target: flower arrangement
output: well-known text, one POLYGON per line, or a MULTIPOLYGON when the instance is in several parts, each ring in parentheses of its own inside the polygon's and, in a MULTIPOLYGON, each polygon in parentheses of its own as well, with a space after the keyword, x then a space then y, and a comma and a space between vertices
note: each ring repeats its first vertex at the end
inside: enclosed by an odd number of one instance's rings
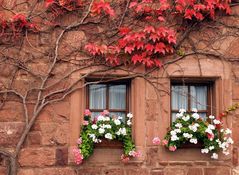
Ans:
MULTIPOLYGON (((228 155, 229 153, 229 146, 234 143, 231 137, 230 138, 231 130, 229 129, 223 129, 221 120, 211 115, 208 117, 210 121, 208 122, 203 120, 197 112, 197 109, 193 109, 193 114, 187 113, 185 109, 180 109, 176 115, 176 119, 173 123, 170 130, 167 133, 163 141, 162 140, 162 145, 166 147, 171 151, 176 151, 183 143, 189 142, 193 144, 197 144, 199 142, 203 144, 203 148, 201 149, 201 153, 211 153, 211 159, 218 159, 218 151, 222 151, 223 154, 228 155)), ((160 140, 157 136, 153 139, 153 143, 157 145, 161 144, 160 140)))
POLYGON ((128 162, 131 156, 132 157, 138 157, 141 155, 140 152, 137 152, 131 136, 131 125, 132 125, 131 121, 133 117, 132 113, 128 113, 126 119, 127 119, 126 123, 124 123, 123 118, 119 116, 117 117, 109 117, 109 111, 105 110, 97 117, 92 120, 91 117, 91 113, 89 110, 85 110, 84 117, 83 125, 81 129, 81 133, 80 137, 77 142, 78 146, 78 147, 73 149, 76 164, 81 164, 83 160, 83 159, 87 159, 89 157, 93 154, 94 146, 95 144, 100 143, 103 139, 112 140, 116 140, 114 139, 121 141, 123 144, 124 153, 121 156, 121 160, 124 162, 128 162))

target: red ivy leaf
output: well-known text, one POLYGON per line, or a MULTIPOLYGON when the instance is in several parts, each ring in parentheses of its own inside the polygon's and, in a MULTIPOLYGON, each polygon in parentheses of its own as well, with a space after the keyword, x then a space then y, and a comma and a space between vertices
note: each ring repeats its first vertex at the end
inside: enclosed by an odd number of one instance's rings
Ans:
POLYGON ((159 36, 156 34, 152 33, 149 38, 154 42, 156 42, 156 40, 159 40, 159 36))
POLYGON ((134 48, 135 50, 134 45, 128 45, 130 46, 126 46, 125 49, 125 53, 127 53, 131 54, 134 50, 134 48))
POLYGON ((139 49, 143 49, 144 47, 144 42, 135 42, 135 46, 139 51, 139 49))
POLYGON ((154 62, 157 67, 162 67, 162 64, 160 60, 156 59, 154 59, 154 62))
POLYGON ((156 52, 160 53, 165 54, 165 44, 161 42, 159 43, 157 43, 155 47, 155 53, 158 53, 156 52))
POLYGON ((154 63, 150 58, 149 56, 148 58, 144 58, 142 62, 144 62, 142 63, 148 67, 152 67, 154 63))
POLYGON ((185 16, 184 14, 185 19, 189 19, 192 20, 192 17, 196 15, 195 11, 192 9, 187 9, 185 12, 185 16))
POLYGON ((120 30, 119 31, 121 35, 125 35, 129 33, 131 30, 130 28, 126 27, 122 27, 118 29, 120 30))
POLYGON ((199 21, 200 19, 200 21, 204 19, 203 15, 199 12, 197 12, 195 16, 199 21))
POLYGON ((52 5, 55 1, 53 0, 45 0, 45 7, 47 8, 52 5))
POLYGON ((147 50, 145 51, 152 52, 154 50, 154 46, 150 44, 146 44, 145 49, 147 50))
POLYGON ((136 55, 133 55, 131 59, 134 65, 135 64, 138 62, 142 62, 143 58, 142 55, 134 54, 136 55))
POLYGON ((104 0, 100 0, 100 2, 94 2, 93 6, 92 7, 91 12, 94 14, 99 14, 103 11, 107 14, 111 16, 112 17, 116 16, 115 15, 115 12, 114 11, 111 7, 109 2, 104 2, 104 0))
POLYGON ((129 6, 129 8, 131 8, 135 7, 138 3, 136 2, 131 2, 129 6))
POLYGON ((148 26, 144 28, 146 29, 142 30, 146 33, 154 33, 155 32, 155 28, 152 26, 148 26))

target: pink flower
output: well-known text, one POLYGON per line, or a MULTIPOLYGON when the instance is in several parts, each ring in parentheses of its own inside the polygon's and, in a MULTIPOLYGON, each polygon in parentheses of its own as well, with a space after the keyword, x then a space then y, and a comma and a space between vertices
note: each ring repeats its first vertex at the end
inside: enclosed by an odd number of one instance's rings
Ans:
POLYGON ((168 140, 164 139, 162 142, 163 147, 164 146, 168 144, 168 140))
POLYGON ((176 146, 169 146, 169 150, 174 152, 177 148, 176 146))
POLYGON ((77 144, 80 145, 82 142, 82 138, 81 137, 77 140, 77 144))
POLYGON ((109 111, 108 110, 104 110, 101 114, 101 115, 106 116, 104 115, 109 115, 109 111))
POLYGON ((121 159, 123 163, 127 163, 129 161, 129 157, 126 155, 122 154, 121 157, 121 159))
POLYGON ((135 157, 141 157, 142 153, 139 151, 138 152, 133 150, 134 151, 130 151, 129 154, 130 156, 135 157))
POLYGON ((152 142, 154 143, 152 144, 159 145, 160 143, 160 138, 159 137, 155 137, 156 138, 153 138, 152 142))
POLYGON ((84 113, 85 116, 91 116, 91 113, 89 109, 86 109, 84 113))
POLYGON ((214 138, 214 134, 213 133, 211 134, 207 133, 207 135, 208 139, 212 141, 214 138))
POLYGON ((80 150, 77 148, 73 148, 73 152, 75 160, 76 165, 77 164, 81 164, 83 160, 83 155, 82 155, 80 150))
POLYGON ((86 126, 90 123, 88 121, 84 120, 83 123, 84 126, 86 126))

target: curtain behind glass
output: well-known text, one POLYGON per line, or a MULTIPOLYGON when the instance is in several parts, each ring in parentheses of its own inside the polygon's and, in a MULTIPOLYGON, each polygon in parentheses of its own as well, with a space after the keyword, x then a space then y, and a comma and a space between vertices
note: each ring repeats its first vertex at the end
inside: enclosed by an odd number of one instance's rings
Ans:
POLYGON ((109 88, 109 109, 124 109, 122 110, 126 109, 126 85, 111 85, 109 88))
POLYGON ((176 86, 172 86, 172 95, 171 99, 172 97, 171 103, 172 101, 172 110, 178 110, 182 108, 187 110, 188 106, 188 88, 187 86, 175 85, 176 86))
POLYGON ((90 98, 89 101, 89 105, 90 109, 105 109, 106 107, 106 85, 102 85, 98 84, 100 85, 90 85, 89 88, 89 94, 90 98))
POLYGON ((194 108, 198 109, 199 110, 207 110, 207 86, 190 86, 191 104, 191 109, 194 108))

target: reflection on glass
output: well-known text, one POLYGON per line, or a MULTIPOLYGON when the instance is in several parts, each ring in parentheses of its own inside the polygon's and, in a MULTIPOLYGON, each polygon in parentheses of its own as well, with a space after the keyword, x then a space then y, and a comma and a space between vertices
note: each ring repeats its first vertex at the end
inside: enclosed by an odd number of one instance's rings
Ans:
POLYGON ((199 110, 206 110, 207 108, 207 86, 190 86, 191 103, 191 109, 194 108, 195 108, 199 110))
POLYGON ((188 90, 187 86, 183 86, 177 85, 176 86, 172 86, 172 109, 174 110, 178 110, 182 108, 187 110, 188 102, 188 90))
POLYGON ((125 109, 126 107, 126 85, 113 85, 109 87, 109 108, 112 109, 125 109))
POLYGON ((89 101, 89 105, 90 109, 105 109, 106 107, 106 85, 102 85, 98 84, 100 85, 90 85, 89 88, 89 94, 90 98, 89 101))

